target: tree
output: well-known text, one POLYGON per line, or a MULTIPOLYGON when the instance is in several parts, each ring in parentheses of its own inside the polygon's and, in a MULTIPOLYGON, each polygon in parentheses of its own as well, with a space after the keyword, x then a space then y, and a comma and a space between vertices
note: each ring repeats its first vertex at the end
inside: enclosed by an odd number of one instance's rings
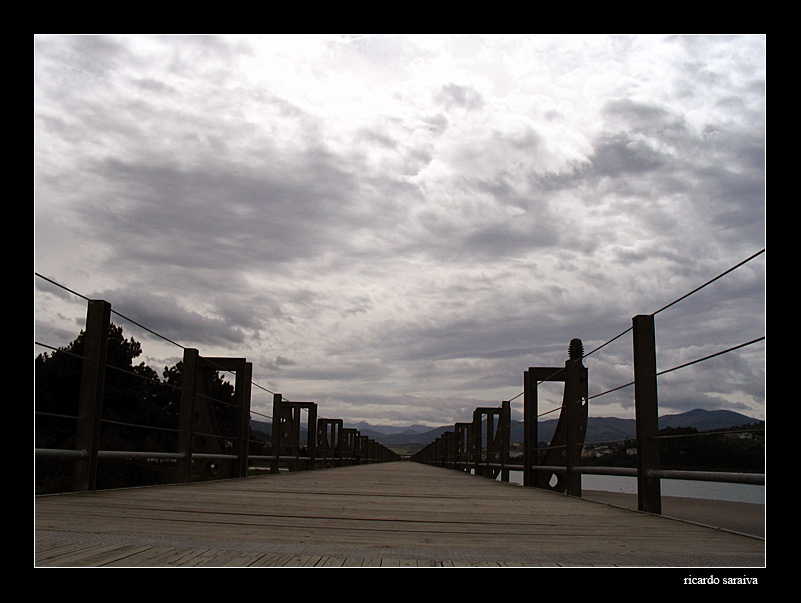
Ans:
MULTIPOLYGON (((152 436, 132 435, 130 427, 122 428, 123 423, 163 428, 177 425, 178 394, 160 383, 157 373, 143 362, 135 365, 134 361, 142 352, 141 344, 133 339, 126 339, 120 326, 110 324, 109 331, 103 405, 103 418, 109 427, 104 429, 102 446, 115 450, 123 437, 139 445, 152 444, 152 436)), ((51 353, 40 354, 35 360, 35 380, 36 442, 38 447, 57 448, 72 448, 74 428, 67 418, 76 416, 77 412, 81 373, 81 358, 84 347, 84 331, 72 343, 51 353)))
MULTIPOLYGON (((156 371, 142 362, 135 364, 135 360, 142 354, 142 345, 132 338, 126 339, 121 327, 111 324, 109 329, 102 415, 100 449, 118 451, 177 452, 177 447, 182 374, 182 362, 164 368, 162 381, 156 371)), ((73 449, 75 445, 75 418, 77 414, 85 333, 81 332, 73 342, 57 351, 41 354, 35 358, 35 444, 37 448, 73 449)), ((166 465, 146 460, 132 461, 117 461, 106 459, 98 467, 98 488, 160 483, 171 478, 165 477, 166 465)), ((215 418, 222 435, 234 433, 234 387, 222 379, 216 370, 207 375, 205 401, 211 400, 215 418)), ((71 470, 68 462, 55 460, 37 463, 36 471, 37 491, 63 491, 71 470)))

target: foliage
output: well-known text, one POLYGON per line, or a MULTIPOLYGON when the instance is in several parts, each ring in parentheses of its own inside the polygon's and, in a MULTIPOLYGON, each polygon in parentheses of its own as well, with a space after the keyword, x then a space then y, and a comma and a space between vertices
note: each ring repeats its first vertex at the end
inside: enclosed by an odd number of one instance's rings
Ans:
MULTIPOLYGON (((166 452, 176 452, 180 402, 182 363, 164 368, 161 379, 156 371, 143 362, 135 363, 142 352, 141 344, 132 338, 126 339, 121 327, 111 324, 109 328, 100 443, 100 450, 166 452)), ((75 449, 75 420, 77 416, 85 333, 81 332, 72 343, 53 352, 41 354, 35 358, 35 447, 51 449, 75 449)), ((170 481, 169 473, 174 470, 174 462, 134 461, 121 462, 105 459, 100 462, 98 469, 98 488, 127 486, 170 481)), ((213 400, 215 418, 223 433, 232 433, 234 417, 233 407, 234 387, 213 370, 206 388, 207 398, 213 400)), ((70 462, 46 459, 36 462, 36 486, 40 493, 67 490, 72 471, 70 462)))
MULTIPOLYGON (((134 361, 142 352, 141 345, 133 339, 125 339, 122 328, 112 324, 109 329, 107 353, 107 367, 104 383, 103 418, 109 427, 104 430, 101 448, 123 450, 127 449, 152 450, 165 444, 164 432, 147 434, 140 428, 138 433, 120 424, 125 423, 160 428, 176 428, 180 398, 177 388, 164 387, 155 371, 142 362, 135 365, 134 361)), ((75 341, 55 352, 41 354, 35 360, 35 410, 37 414, 36 446, 46 448, 71 448, 74 444, 74 423, 64 418, 77 416, 84 337, 82 331, 75 341), (53 415, 59 416, 58 426, 53 415)))
POLYGON ((760 473, 765 471, 765 453, 764 438, 759 431, 763 425, 744 425, 733 429, 704 432, 699 432, 693 428, 666 428, 659 431, 662 438, 660 444, 660 462, 663 469, 688 469, 702 471, 731 471, 751 473, 760 473))
MULTIPOLYGON (((764 428, 764 424, 754 424, 721 430, 700 432, 694 427, 668 427, 659 430, 660 443, 659 452, 661 468, 666 469, 705 471, 723 471, 753 473, 760 473, 765 471, 765 447, 764 436, 760 435, 760 430, 764 428), (731 433, 738 430, 747 436, 731 433)), ((633 467, 637 466, 636 447, 636 440, 628 440, 610 449, 606 455, 585 459, 584 464, 592 466, 633 467)))

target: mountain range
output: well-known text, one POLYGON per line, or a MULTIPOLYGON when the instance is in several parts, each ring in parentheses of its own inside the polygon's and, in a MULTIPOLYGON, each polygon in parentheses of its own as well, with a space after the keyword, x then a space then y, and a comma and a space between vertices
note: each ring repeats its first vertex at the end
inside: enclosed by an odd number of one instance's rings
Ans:
MULTIPOLYGON (((402 428, 369 424, 364 421, 348 426, 358 429, 361 434, 387 447, 415 444, 426 445, 434 441, 445 432, 454 430, 452 425, 433 428, 420 425, 412 425, 402 428)), ((701 431, 707 431, 757 423, 762 421, 733 411, 696 409, 680 414, 666 415, 659 417, 659 427, 691 427, 701 431)), ((589 417, 585 442, 605 442, 629 439, 636 437, 636 424, 634 419, 626 419, 611 417, 589 417)), ((559 419, 552 419, 538 422, 538 435, 540 441, 550 441, 559 419)), ((522 442, 523 431, 521 422, 512 426, 512 441, 522 442)), ((272 433, 269 424, 253 422, 253 428, 268 433, 272 433)))

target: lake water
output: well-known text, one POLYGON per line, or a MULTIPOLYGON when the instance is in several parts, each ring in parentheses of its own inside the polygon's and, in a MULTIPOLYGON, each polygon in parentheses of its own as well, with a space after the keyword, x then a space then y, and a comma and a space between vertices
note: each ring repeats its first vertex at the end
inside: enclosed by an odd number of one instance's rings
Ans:
MULTIPOLYGON (((760 485, 719 483, 714 482, 662 479, 661 484, 661 492, 663 496, 718 500, 765 504, 765 487, 760 485)), ((582 489, 624 493, 636 493, 636 478, 621 476, 591 475, 582 475, 582 489)), ((510 471, 510 481, 522 485, 522 471, 510 471)))

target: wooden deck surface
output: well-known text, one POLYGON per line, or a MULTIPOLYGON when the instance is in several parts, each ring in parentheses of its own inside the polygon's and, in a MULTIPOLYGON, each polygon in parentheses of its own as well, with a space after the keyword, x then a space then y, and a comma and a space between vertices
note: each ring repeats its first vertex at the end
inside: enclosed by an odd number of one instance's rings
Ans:
POLYGON ((161 567, 176 566, 241 567, 354 566, 442 566, 765 567, 765 542, 759 539, 598 503, 410 462, 396 462, 210 482, 37 497, 35 501, 35 566, 40 567, 125 566, 161 567))

